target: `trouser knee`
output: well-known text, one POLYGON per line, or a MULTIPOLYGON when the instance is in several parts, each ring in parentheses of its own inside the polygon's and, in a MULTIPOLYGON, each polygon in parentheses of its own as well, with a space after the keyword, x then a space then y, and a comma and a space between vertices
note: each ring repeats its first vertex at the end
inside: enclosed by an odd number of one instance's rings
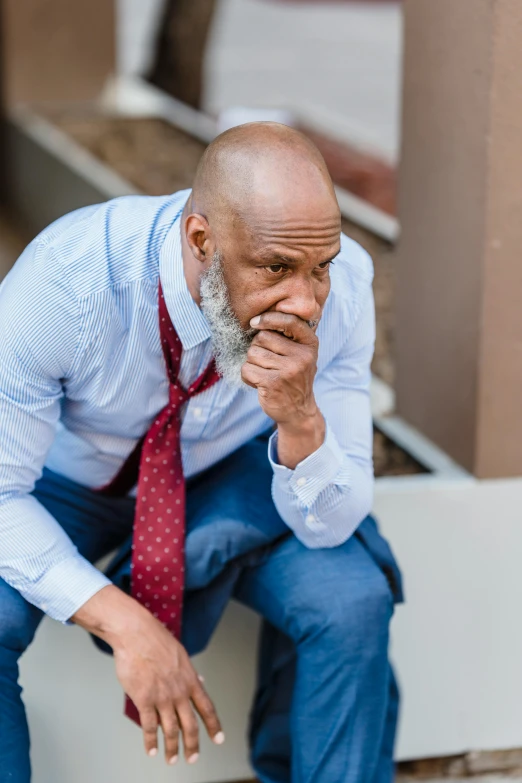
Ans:
POLYGON ((337 651, 358 656, 371 657, 386 652, 388 644, 389 623, 393 610, 393 600, 389 586, 382 572, 376 569, 374 575, 358 585, 356 592, 344 590, 341 585, 337 591, 314 608, 311 625, 304 629, 304 639, 314 638, 331 653, 337 651))

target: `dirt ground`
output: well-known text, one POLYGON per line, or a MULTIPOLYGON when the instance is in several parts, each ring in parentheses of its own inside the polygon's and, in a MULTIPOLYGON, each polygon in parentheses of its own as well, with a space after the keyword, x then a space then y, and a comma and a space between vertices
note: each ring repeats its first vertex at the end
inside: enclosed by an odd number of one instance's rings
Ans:
MULTIPOLYGON (((202 143, 162 120, 117 118, 92 114, 50 114, 50 119, 60 128, 139 189, 151 195, 161 195, 191 186, 194 174, 205 147, 202 143)), ((361 244, 374 259, 375 271, 374 287, 377 318, 377 335, 373 372, 392 386, 394 379, 393 344, 393 290, 394 282, 391 245, 345 219, 342 230, 361 244)), ((375 431, 374 444, 375 476, 412 474, 423 472, 422 467, 381 433, 375 431)))

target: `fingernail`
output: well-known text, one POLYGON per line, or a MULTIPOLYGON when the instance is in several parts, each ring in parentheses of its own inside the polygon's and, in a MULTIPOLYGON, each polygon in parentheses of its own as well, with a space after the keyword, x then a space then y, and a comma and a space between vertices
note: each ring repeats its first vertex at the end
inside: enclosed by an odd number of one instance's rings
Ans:
POLYGON ((178 755, 175 755, 169 759, 169 765, 173 765, 177 763, 178 759, 178 755))
POLYGON ((199 681, 203 683, 205 680, 205 679, 202 675, 198 675, 198 677, 199 681))
POLYGON ((256 316, 250 320, 250 325, 253 327, 255 327, 259 325, 261 318, 260 320, 260 316, 256 316))
POLYGON ((194 763, 198 760, 199 756, 199 753, 194 753, 187 760, 189 764, 193 764, 194 763))
POLYGON ((225 741, 225 737, 224 733, 220 730, 213 738, 213 742, 218 745, 222 745, 225 741))
POLYGON ((148 755, 151 757, 152 757, 156 756, 158 751, 157 748, 152 748, 148 751, 148 755))

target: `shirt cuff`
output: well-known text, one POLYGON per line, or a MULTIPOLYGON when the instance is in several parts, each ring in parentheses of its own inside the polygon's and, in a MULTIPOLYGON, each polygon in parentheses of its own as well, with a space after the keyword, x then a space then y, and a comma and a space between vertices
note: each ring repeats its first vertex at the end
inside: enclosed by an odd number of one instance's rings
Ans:
POLYGON ((307 457, 292 470, 278 463, 277 448, 277 431, 273 433, 269 440, 268 449, 268 457, 273 470, 276 481, 281 488, 296 496, 302 507, 309 508, 315 501, 321 492, 334 482, 339 483, 349 483, 349 476, 343 476, 343 481, 339 482, 340 474, 346 473, 342 469, 345 465, 344 455, 331 428, 326 424, 325 440, 322 445, 314 452, 307 457))
POLYGON ((110 580, 79 554, 61 561, 48 570, 41 578, 28 589, 24 591, 24 597, 31 603, 35 605, 52 618, 65 624, 74 613, 100 590, 106 586, 112 584, 110 580))

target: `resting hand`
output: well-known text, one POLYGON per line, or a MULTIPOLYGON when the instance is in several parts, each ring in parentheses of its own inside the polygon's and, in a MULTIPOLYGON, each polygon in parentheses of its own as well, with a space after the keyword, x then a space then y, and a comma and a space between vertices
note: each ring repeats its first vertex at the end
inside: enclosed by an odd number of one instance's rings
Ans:
POLYGON ((117 676, 126 694, 131 698, 139 712, 145 747, 148 755, 156 755, 158 743, 157 737, 158 727, 163 731, 166 761, 172 764, 177 760, 181 732, 186 760, 194 762, 199 752, 199 732, 195 711, 200 715, 210 737, 219 745, 225 739, 214 707, 184 648, 157 619, 136 601, 112 585, 104 588, 83 605, 71 620, 107 641, 113 647, 117 676))

